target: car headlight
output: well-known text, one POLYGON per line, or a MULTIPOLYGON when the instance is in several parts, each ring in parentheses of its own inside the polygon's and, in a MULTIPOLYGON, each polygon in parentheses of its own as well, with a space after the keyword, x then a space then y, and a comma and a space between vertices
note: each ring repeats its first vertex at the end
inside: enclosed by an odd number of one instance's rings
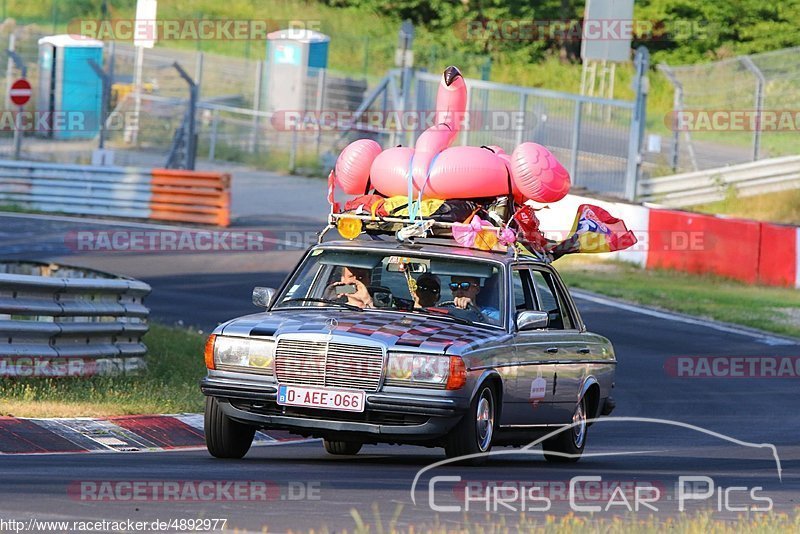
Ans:
POLYGON ((459 356, 448 356, 405 354, 397 354, 389 355, 385 385, 416 387, 426 387, 442 389, 457 389, 463 386, 466 380, 466 373, 463 361, 459 356))
POLYGON ((275 346, 275 340, 267 340, 222 336, 217 335, 214 341, 213 351, 215 367, 219 369, 228 369, 263 374, 272 375, 275 346))

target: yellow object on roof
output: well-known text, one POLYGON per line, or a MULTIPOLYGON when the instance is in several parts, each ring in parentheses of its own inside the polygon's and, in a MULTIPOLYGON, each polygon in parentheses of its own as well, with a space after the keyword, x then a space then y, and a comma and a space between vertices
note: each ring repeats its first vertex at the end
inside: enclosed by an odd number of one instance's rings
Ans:
MULTIPOLYGON (((387 198, 384 202, 384 209, 392 216, 408 216, 408 197, 403 195, 387 198)), ((427 199, 421 201, 419 214, 423 217, 428 217, 437 211, 445 201, 440 199, 427 199)))

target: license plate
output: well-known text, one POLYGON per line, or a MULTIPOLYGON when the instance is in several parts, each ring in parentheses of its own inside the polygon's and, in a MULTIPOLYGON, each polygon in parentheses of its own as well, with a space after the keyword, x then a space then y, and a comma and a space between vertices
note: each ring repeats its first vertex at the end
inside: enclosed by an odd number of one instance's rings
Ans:
POLYGON ((308 407, 335 410, 358 412, 363 412, 365 408, 365 392, 361 391, 333 390, 335 389, 303 387, 301 386, 279 385, 277 403, 280 405, 308 407))

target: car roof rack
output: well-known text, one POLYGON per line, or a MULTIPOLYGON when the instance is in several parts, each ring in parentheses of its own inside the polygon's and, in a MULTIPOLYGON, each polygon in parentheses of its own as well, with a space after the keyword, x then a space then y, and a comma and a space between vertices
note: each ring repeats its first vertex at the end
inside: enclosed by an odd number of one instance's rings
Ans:
POLYGON ((551 263, 548 256, 518 242, 509 246, 501 244, 499 240, 503 228, 496 226, 484 226, 483 230, 492 231, 497 235, 498 241, 497 245, 491 250, 465 246, 457 242, 452 236, 452 228, 461 223, 452 223, 439 221, 429 218, 413 219, 402 217, 392 217, 368 214, 340 213, 329 213, 328 224, 319 234, 318 243, 322 243, 325 236, 331 229, 337 228, 339 223, 343 220, 360 220, 362 225, 362 231, 374 239, 386 241, 391 237, 402 243, 413 244, 417 242, 432 245, 451 246, 517 256, 521 254, 534 257, 544 262, 551 263))

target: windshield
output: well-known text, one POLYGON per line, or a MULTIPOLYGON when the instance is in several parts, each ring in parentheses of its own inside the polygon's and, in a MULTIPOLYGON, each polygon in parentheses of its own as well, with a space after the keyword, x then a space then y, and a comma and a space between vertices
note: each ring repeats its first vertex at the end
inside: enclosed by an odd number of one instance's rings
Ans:
POLYGON ((275 301, 274 309, 294 307, 340 307, 366 312, 373 310, 388 310, 433 315, 459 322, 483 323, 498 326, 502 325, 502 266, 493 262, 419 254, 399 255, 395 252, 336 250, 316 249, 307 257, 283 292, 275 301))

